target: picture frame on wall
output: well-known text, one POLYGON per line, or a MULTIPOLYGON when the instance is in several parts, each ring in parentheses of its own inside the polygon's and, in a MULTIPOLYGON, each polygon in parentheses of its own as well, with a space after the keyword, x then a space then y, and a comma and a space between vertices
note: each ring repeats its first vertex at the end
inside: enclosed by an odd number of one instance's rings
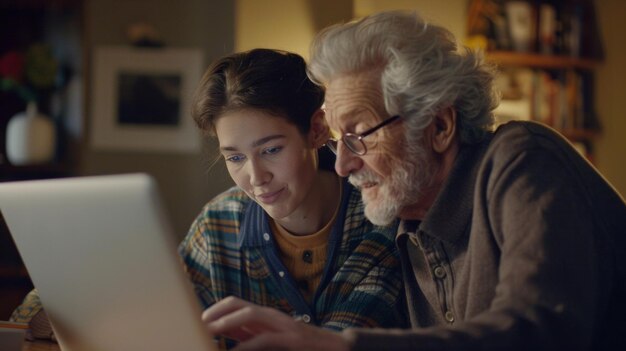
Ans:
POLYGON ((190 107, 193 93, 203 73, 203 56, 201 50, 185 48, 157 48, 111 47, 96 47, 94 54, 92 82, 91 116, 91 143, 94 149, 135 151, 174 152, 192 152, 199 151, 201 147, 201 137, 190 115, 190 107))

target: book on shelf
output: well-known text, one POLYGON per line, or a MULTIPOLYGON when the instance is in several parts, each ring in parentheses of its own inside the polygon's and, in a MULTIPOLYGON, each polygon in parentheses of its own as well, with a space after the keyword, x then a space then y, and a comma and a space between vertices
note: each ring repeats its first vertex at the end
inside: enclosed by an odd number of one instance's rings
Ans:
POLYGON ((586 71, 568 70, 549 70, 525 68, 510 68, 502 70, 496 82, 496 87, 499 91, 501 96, 501 102, 494 112, 499 123, 511 120, 533 120, 543 123, 561 131, 567 131, 599 128, 592 101, 592 75, 586 71))
POLYGON ((583 11, 584 3, 580 0, 559 1, 551 0, 537 0, 533 1, 529 1, 535 8, 537 27, 537 52, 546 55, 557 55, 575 57, 581 57, 582 41, 583 32, 585 25, 583 18, 583 11))
POLYGON ((471 0, 468 15, 468 37, 481 36, 485 38, 487 43, 487 50, 494 51, 513 51, 583 58, 603 59, 604 55, 602 44, 600 40, 593 0, 471 0))
POLYGON ((538 17, 539 15, 538 26, 539 26, 538 30, 539 52, 545 55, 553 55, 555 50, 557 24, 556 15, 556 10, 554 5, 549 3, 543 3, 539 5, 538 17))
POLYGON ((546 31, 538 37, 540 53, 578 58, 588 58, 600 60, 604 58, 604 51, 600 36, 593 0, 529 0, 535 2, 538 9, 539 32, 546 31), (554 40, 545 39, 554 36, 554 40))

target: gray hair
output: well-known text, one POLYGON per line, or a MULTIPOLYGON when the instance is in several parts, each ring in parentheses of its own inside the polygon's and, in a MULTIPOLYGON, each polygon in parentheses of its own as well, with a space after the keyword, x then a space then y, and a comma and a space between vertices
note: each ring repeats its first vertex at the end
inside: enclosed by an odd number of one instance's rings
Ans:
POLYGON ((417 146, 422 137, 423 129, 430 124, 435 114, 447 107, 453 107, 457 114, 457 125, 462 143, 474 143, 481 140, 488 131, 493 129, 494 122, 493 109, 498 105, 498 98, 493 88, 494 69, 485 63, 481 55, 468 49, 458 53, 454 36, 445 28, 427 23, 414 12, 390 11, 369 16, 357 21, 328 27, 317 35, 311 46, 311 61, 308 68, 308 74, 315 83, 323 85, 339 75, 360 73, 382 68, 381 81, 386 110, 391 115, 400 114, 406 121, 408 144, 417 146))

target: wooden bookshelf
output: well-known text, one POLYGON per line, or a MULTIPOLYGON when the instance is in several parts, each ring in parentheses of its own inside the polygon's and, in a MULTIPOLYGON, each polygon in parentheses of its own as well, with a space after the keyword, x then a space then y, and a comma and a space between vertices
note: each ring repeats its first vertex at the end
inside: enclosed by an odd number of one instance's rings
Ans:
POLYGON ((500 74, 495 84, 501 95, 501 104, 494 112, 499 123, 517 119, 538 121, 556 129, 568 139, 591 160, 593 159, 593 144, 601 135, 601 124, 594 102, 595 70, 602 64, 604 53, 596 16, 593 0, 536 1, 530 0, 518 3, 515 7, 503 0, 470 0, 467 25, 468 45, 486 51, 485 59, 496 66, 500 74))
POLYGON ((513 100, 505 98, 505 93, 500 105, 495 111, 497 119, 506 111, 505 104, 525 103, 527 114, 520 115, 515 119, 529 119, 544 123, 554 128, 569 140, 578 146, 589 160, 593 160, 593 144, 601 135, 600 123, 594 110, 593 83, 593 72, 601 64, 601 60, 589 59, 583 59, 561 56, 552 56, 533 53, 527 53, 500 51, 493 51, 486 54, 487 61, 495 64, 502 75, 517 75, 516 80, 529 82, 528 78, 523 79, 519 77, 521 71, 526 71, 526 77, 532 75, 530 91, 520 88, 519 96, 513 95, 513 100), (546 116, 539 111, 549 111, 546 116))
POLYGON ((532 68, 549 69, 561 69, 565 68, 593 70, 602 62, 599 60, 579 58, 565 56, 547 55, 532 53, 524 53, 508 51, 490 51, 486 56, 487 61, 494 63, 499 66, 520 66, 532 68))

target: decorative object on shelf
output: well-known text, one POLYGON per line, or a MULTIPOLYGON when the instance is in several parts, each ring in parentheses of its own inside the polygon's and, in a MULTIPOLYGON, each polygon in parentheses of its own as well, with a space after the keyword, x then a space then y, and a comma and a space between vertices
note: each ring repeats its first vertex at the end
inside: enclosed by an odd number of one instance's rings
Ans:
POLYGON ((508 22, 508 27, 513 48, 515 51, 524 52, 532 51, 535 38, 535 21, 533 8, 531 4, 525 1, 509 1, 505 3, 505 9, 508 22))
POLYGON ((471 0, 468 12, 467 33, 466 45, 471 48, 484 50, 484 51, 497 49, 506 50, 510 49, 510 40, 506 17, 500 0, 471 0))
POLYGON ((7 91, 14 91, 26 103, 33 101, 37 102, 40 107, 49 103, 49 98, 52 92, 59 87, 59 80, 57 76, 59 72, 58 66, 58 61, 53 57, 51 48, 48 45, 40 43, 34 43, 25 52, 17 51, 9 51, 0 57, 0 90, 7 91))
POLYGON ((11 113, 4 116, 7 118, 17 111, 26 110, 8 119, 4 132, 4 142, 6 157, 12 165, 26 165, 43 163, 53 161, 56 155, 56 131, 55 124, 50 116, 52 96, 61 89, 64 83, 58 61, 53 55, 52 50, 49 45, 41 43, 33 43, 25 51, 13 50, 6 52, 0 56, 0 90, 12 96, 11 101, 15 108, 11 113))
POLYGON ((38 164, 45 163, 53 161, 56 149, 56 132, 54 124, 48 116, 38 113, 37 104, 32 101, 28 103, 26 111, 13 116, 9 121, 6 131, 6 156, 10 163, 15 166, 38 164))
POLYGON ((127 31, 127 36, 132 45, 138 47, 146 47, 159 48, 164 46, 164 44, 160 34, 156 27, 151 24, 144 22, 136 22, 128 26, 127 31))
POLYGON ((539 35, 538 39, 539 43, 539 52, 546 55, 550 55, 554 54, 555 49, 557 26, 557 20, 555 6, 549 3, 541 3, 539 10, 539 20, 538 18, 539 26, 538 25, 539 35))

